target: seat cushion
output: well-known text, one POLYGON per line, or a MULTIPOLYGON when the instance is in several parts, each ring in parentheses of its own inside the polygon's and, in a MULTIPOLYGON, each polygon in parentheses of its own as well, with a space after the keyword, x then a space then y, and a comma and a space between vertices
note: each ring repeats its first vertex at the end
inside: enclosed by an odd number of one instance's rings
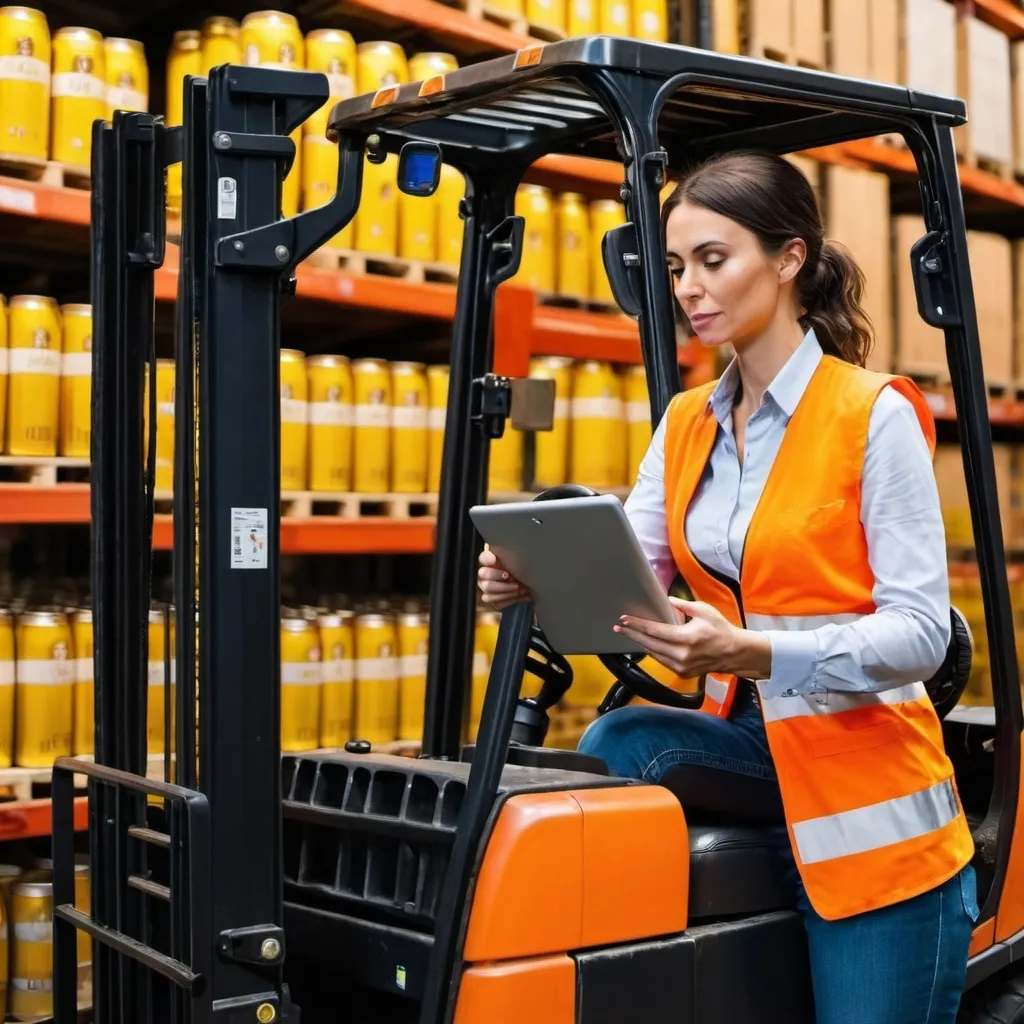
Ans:
POLYGON ((691 921, 703 921, 757 914, 792 907, 795 903, 795 891, 789 878, 778 831, 744 826, 690 825, 689 830, 690 858, 689 917, 691 921))

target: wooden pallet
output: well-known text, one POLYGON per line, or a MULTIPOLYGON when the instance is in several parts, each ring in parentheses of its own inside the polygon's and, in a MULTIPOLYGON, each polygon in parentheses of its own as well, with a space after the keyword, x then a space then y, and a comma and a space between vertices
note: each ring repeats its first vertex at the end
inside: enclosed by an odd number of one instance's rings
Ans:
POLYGON ((89 190, 91 186, 91 174, 89 170, 72 167, 54 161, 37 159, 16 154, 0 152, 0 174, 36 182, 49 187, 65 187, 89 190))
POLYGON ((488 0, 441 0, 447 5, 465 11, 470 17, 500 25, 515 33, 546 41, 559 41, 568 37, 565 30, 530 21, 524 15, 510 13, 488 3, 488 0))
POLYGON ((367 517, 383 517, 399 519, 408 519, 436 515, 438 498, 433 494, 374 494, 315 492, 286 492, 282 494, 282 515, 296 518, 319 517, 335 517, 349 520, 367 517))
POLYGON ((544 292, 539 292, 536 297, 539 305, 561 308, 579 309, 594 312, 613 314, 621 314, 621 310, 617 303, 612 300, 583 298, 544 292))
POLYGON ((416 284, 427 283, 455 283, 458 278, 458 268, 447 264, 406 259, 399 257, 324 247, 312 254, 305 262, 317 268, 333 271, 343 271, 360 276, 384 276, 416 284))
POLYGON ((10 482, 27 483, 42 487, 52 487, 60 483, 87 482, 90 460, 86 458, 0 456, 0 482, 10 482))
MULTIPOLYGON (((0 794, 10 799, 21 801, 47 796, 47 792, 41 792, 42 788, 51 786, 52 776, 52 769, 48 767, 34 768, 11 767, 0 769, 0 794)), ((164 757, 160 755, 149 758, 147 766, 147 777, 151 779, 164 779, 164 757)), ((88 786, 85 775, 74 775, 74 788, 84 791, 88 786)), ((78 759, 87 762, 94 761, 91 755, 75 755, 78 759)))

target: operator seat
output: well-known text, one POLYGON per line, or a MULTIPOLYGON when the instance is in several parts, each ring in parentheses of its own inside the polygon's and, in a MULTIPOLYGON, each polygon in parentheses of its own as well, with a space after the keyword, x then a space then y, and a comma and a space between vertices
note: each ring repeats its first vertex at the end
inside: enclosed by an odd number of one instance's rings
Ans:
MULTIPOLYGON (((694 921, 753 915, 794 906, 796 876, 787 853, 788 838, 780 792, 776 781, 745 775, 702 764, 683 764, 668 770, 659 782, 679 798, 687 817, 690 851, 689 918, 694 921)), ((973 641, 967 622, 957 608, 951 608, 951 632, 946 657, 940 669, 924 684, 941 721, 958 703, 970 675, 973 641)))

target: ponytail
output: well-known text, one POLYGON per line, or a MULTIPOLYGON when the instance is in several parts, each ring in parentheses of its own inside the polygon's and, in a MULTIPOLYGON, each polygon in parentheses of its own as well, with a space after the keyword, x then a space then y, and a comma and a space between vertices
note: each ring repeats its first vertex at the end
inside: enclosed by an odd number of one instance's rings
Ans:
POLYGON ((797 281, 799 298, 805 312, 800 321, 805 330, 812 328, 824 352, 863 367, 872 347, 873 333, 871 321, 861 304, 864 288, 864 275, 848 250, 836 242, 824 240, 816 264, 810 265, 811 251, 797 281))

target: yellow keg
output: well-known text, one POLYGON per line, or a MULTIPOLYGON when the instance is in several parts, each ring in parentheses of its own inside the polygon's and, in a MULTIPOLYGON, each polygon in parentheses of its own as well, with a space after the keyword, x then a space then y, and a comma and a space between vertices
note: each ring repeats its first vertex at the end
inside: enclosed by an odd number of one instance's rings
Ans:
POLYGON ((464 174, 449 165, 442 164, 438 188, 435 194, 438 223, 437 230, 437 247, 436 260, 448 266, 459 267, 461 260, 464 226, 460 213, 460 205, 466 190, 464 174))
MULTIPOLYGON (((76 937, 77 945, 77 998, 79 1009, 92 1005, 92 941, 90 935, 79 930, 76 937)), ((76 855, 76 863, 74 867, 74 907, 86 915, 91 912, 91 901, 90 868, 87 856, 76 855)))
POLYGON ((534 378, 555 380, 555 399, 553 429, 549 431, 537 431, 534 436, 534 487, 542 489, 566 483, 568 479, 568 459, 571 424, 570 407, 572 392, 573 362, 568 357, 536 357, 530 363, 530 376, 534 378))
POLYGON ((156 372, 157 404, 157 417, 155 487, 157 491, 172 492, 174 485, 175 402, 174 396, 175 386, 175 362, 170 359, 158 359, 156 372))
MULTIPOLYGON (((246 64, 288 69, 303 69, 305 60, 304 39, 296 19, 292 14, 276 11, 261 11, 247 14, 241 21, 242 60, 246 64)), ((302 129, 301 125, 290 134, 296 148, 294 162, 283 184, 281 204, 282 217, 293 217, 298 212, 301 177, 301 147, 302 129)))
POLYGON ((629 0, 598 0, 598 32, 603 35, 624 36, 629 36, 632 28, 631 8, 629 0))
POLYGON ((558 251, 557 262, 557 293, 582 300, 589 297, 591 288, 591 248, 589 234, 589 213, 585 198, 577 193, 563 193, 559 198, 557 208, 558 251))
POLYGON ((360 359, 352 363, 354 402, 353 454, 353 491, 360 493, 382 494, 387 491, 390 481, 390 441, 392 410, 392 384, 388 363, 380 359, 360 359))
POLYGON ((638 39, 657 42, 668 42, 668 8, 667 0, 632 0, 632 36, 638 39))
POLYGON ((282 349, 280 353, 281 435, 281 491, 302 491, 306 488, 308 431, 308 386, 305 356, 300 350, 282 349))
POLYGON ((61 307, 62 341, 60 420, 60 453, 65 456, 79 458, 90 458, 92 343, 92 312, 89 304, 66 304, 61 307))
POLYGON ((514 279, 517 284, 547 293, 553 292, 556 284, 555 259, 556 250, 552 195, 549 189, 536 184, 521 184, 517 189, 515 199, 515 214, 525 218, 524 235, 520 267, 514 279))
POLYGON ((424 364, 415 362, 393 362, 391 366, 392 378, 392 411, 391 456, 392 475, 391 490, 396 493, 423 493, 427 486, 428 460, 428 385, 424 364))
POLYGON ((429 623, 428 613, 416 611, 400 614, 397 623, 397 633, 399 656, 399 729, 398 738, 402 740, 420 740, 423 736, 429 623))
POLYGON ((399 669, 395 619, 390 613, 371 613, 359 615, 355 620, 355 669, 356 689, 354 737, 376 743, 392 742, 397 738, 399 723, 399 669))
POLYGON ((627 483, 631 484, 636 481, 640 465, 650 444, 652 436, 651 414, 645 367, 642 363, 632 365, 625 371, 623 380, 628 439, 627 448, 627 483))
POLYGON ((8 991, 10 964, 10 953, 8 911, 4 901, 0 899, 0 1004, 4 1009, 5 1016, 8 1004, 8 991))
POLYGON ((91 609, 80 609, 73 613, 71 623, 75 661, 73 700, 73 725, 72 752, 74 756, 91 756, 94 751, 94 672, 93 615, 91 609))
POLYGON ((514 15, 518 15, 522 16, 525 12, 524 4, 526 0, 488 0, 487 5, 488 9, 514 15))
POLYGON ((51 42, 49 27, 45 16, 41 11, 19 6, 0 7, 0 153, 45 160, 48 156, 50 111, 51 42))
POLYGON ((468 732, 470 739, 475 738, 479 728, 483 704, 496 647, 500 618, 500 614, 488 609, 478 611, 474 635, 474 653, 472 675, 468 732))
POLYGON ((152 607, 148 617, 148 675, 147 698, 147 747, 149 756, 159 756, 165 753, 165 699, 166 687, 170 684, 170 702, 171 706, 170 739, 171 751, 175 751, 175 666, 176 622, 173 608, 168 613, 170 632, 169 638, 163 607, 152 607), (169 684, 165 656, 168 643, 170 647, 170 677, 169 684))
POLYGON ((488 488, 490 492, 517 492, 523 489, 523 459, 524 437, 523 433, 513 428, 510 421, 506 421, 503 436, 489 441, 488 488))
POLYGON ((408 81, 421 81, 456 70, 459 66, 458 60, 453 54, 445 52, 430 51, 416 53, 408 59, 408 81))
POLYGON ((437 193, 429 197, 413 196, 398 190, 397 194, 398 210, 398 255, 405 259, 427 262, 435 261, 438 247, 438 231, 439 209, 437 201, 437 193))
POLYGON ((399 211, 397 180, 398 157, 390 153, 383 163, 375 164, 364 158, 360 206, 354 221, 355 248, 359 251, 381 255, 395 256, 398 251, 398 233, 399 211))
MULTIPOLYGON (((337 189, 339 154, 337 146, 322 135, 306 134, 303 138, 302 179, 303 209, 308 210, 325 204, 333 198, 337 189)), ((324 244, 326 248, 350 250, 354 247, 355 227, 355 217, 324 244)))
POLYGON ((69 756, 72 748, 74 667, 71 630, 65 612, 41 611, 26 611, 18 617, 16 629, 15 743, 15 764, 24 767, 49 767, 57 756, 69 756))
POLYGON ((527 19, 531 24, 548 29, 565 32, 567 25, 566 0, 525 0, 525 11, 527 19))
POLYGON ((429 398, 428 429, 428 454, 427 491, 434 494, 438 493, 440 485, 447 406, 449 378, 449 366, 441 364, 434 364, 427 367, 428 394, 429 398))
POLYGON ((568 0, 567 19, 567 37, 572 38, 597 34, 598 30, 598 12, 597 5, 600 0, 568 0))
POLYGON ((625 223, 626 219, 624 206, 618 200, 597 200, 591 203, 590 208, 591 280, 591 298, 612 302, 614 298, 603 263, 602 250, 602 241, 608 231, 625 223))
POLYGON ((626 479, 626 426, 623 414, 622 383, 609 364, 596 360, 588 360, 577 364, 574 380, 572 403, 572 428, 570 478, 576 482, 597 488, 621 486, 626 479))
POLYGON ((66 27, 58 30, 53 39, 53 73, 51 81, 52 113, 52 134, 51 153, 54 160, 69 166, 85 170, 90 169, 92 126, 95 120, 104 118, 107 108, 104 46, 102 35, 94 29, 79 27, 66 27))
MULTIPOLYGON (((183 121, 183 91, 185 76, 197 76, 202 73, 201 34, 196 29, 174 32, 166 66, 165 121, 168 126, 182 125, 183 121)), ((167 205, 171 210, 180 211, 182 195, 182 166, 179 162, 169 165, 167 172, 167 205)))
POLYGON ((403 84, 409 81, 409 71, 406 56, 402 47, 396 43, 385 41, 370 41, 359 44, 357 48, 357 89, 359 94, 375 92, 380 88, 390 85, 403 84))
POLYGON ((45 881, 17 881, 11 887, 11 917, 12 929, 10 982, 8 994, 8 1010, 15 1020, 38 1020, 50 1016, 53 1011, 53 949, 52 932, 53 902, 52 885, 48 874, 44 874, 45 881))
POLYGON ((21 295, 11 298, 8 326, 9 362, 7 440, 7 451, 9 455, 53 457, 57 454, 61 357, 61 315, 54 299, 43 296, 21 295))
POLYGON ((0 608, 0 767, 9 767, 13 764, 15 696, 15 654, 14 621, 13 616, 9 609, 0 608))
POLYGON ((351 489, 353 394, 352 372, 347 358, 339 355, 318 355, 307 358, 309 403, 309 490, 339 492, 351 489))
POLYGON ((319 746, 324 747, 342 747, 353 735, 354 700, 355 696, 354 675, 354 635, 353 626, 354 614, 349 609, 321 615, 318 621, 322 656, 322 684, 319 746))
POLYGON ((204 19, 201 26, 200 63, 200 73, 207 76, 212 68, 225 64, 242 64, 241 34, 239 25, 234 19, 222 16, 211 16, 204 19))
POLYGON ((316 749, 320 736, 321 666, 321 650, 317 623, 300 617, 281 619, 281 751, 293 752, 316 749))
POLYGON ((8 331, 8 313, 6 297, 0 294, 0 452, 4 449, 5 432, 7 412, 7 401, 9 366, 8 331))
POLYGON ((114 110, 146 112, 149 106, 149 71, 143 44, 138 40, 110 37, 104 39, 104 52, 106 117, 112 121, 114 110))

